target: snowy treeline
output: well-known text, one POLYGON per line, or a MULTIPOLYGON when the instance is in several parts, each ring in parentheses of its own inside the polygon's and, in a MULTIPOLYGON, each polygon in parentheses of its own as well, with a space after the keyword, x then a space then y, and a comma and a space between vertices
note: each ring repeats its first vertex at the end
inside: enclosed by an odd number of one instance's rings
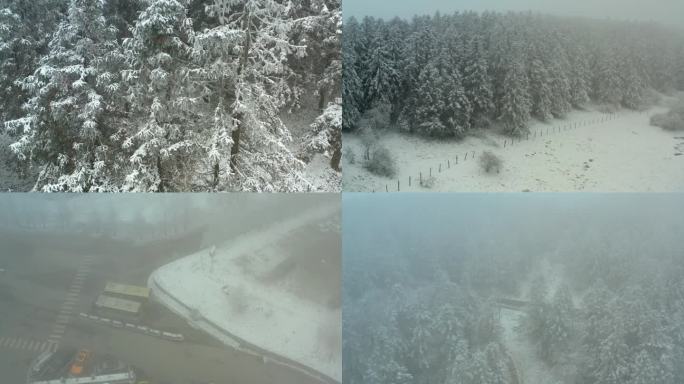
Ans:
MULTIPOLYGON (((17 173, 36 179, 33 189, 44 191, 202 191, 231 190, 266 191, 303 191, 311 187, 304 174, 305 158, 317 152, 339 159, 339 129, 326 118, 315 122, 311 136, 295 137, 282 121, 280 115, 305 110, 323 112, 330 103, 336 103, 341 89, 341 62, 340 51, 341 19, 340 0, 317 0, 297 1, 269 0, 0 0, 0 120, 4 122, 3 144, 10 136, 12 157, 6 160, 17 173)), ((330 166, 339 170, 338 160, 332 160, 330 166)))
POLYGON ((543 369, 555 384, 671 384, 684 382, 684 249, 680 240, 684 222, 671 211, 683 209, 676 197, 615 196, 534 198, 512 197, 423 198, 417 195, 385 202, 373 197, 344 202, 343 263, 343 373, 346 382, 383 384, 412 383, 496 384, 529 383, 532 369, 543 369), (504 321, 501 299, 511 298, 528 303, 514 312, 513 323, 504 321), (513 343, 527 344, 537 367, 521 364, 531 359, 509 346, 513 343), (540 218, 534 222, 525 221, 530 217, 540 218))
POLYGON ((483 13, 465 12, 452 15, 418 16, 409 21, 396 18, 390 21, 368 17, 359 22, 352 17, 344 23, 343 70, 344 130, 370 125, 359 120, 366 114, 386 116, 390 123, 406 131, 437 137, 459 137, 472 128, 485 128, 495 121, 504 126, 508 133, 518 135, 526 132, 526 122, 533 117, 542 120, 563 116, 573 108, 580 108, 589 102, 635 109, 652 101, 651 91, 669 92, 674 89, 684 89, 684 34, 678 30, 661 27, 655 24, 567 18, 519 13, 483 13))

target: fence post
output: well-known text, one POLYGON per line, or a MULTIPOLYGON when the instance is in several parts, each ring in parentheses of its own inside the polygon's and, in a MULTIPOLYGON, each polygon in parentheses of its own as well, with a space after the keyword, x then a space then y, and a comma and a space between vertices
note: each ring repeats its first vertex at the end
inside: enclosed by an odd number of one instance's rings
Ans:
POLYGON ((431 173, 432 168, 430 166, 429 171, 429 177, 432 177, 432 171, 431 173))
POLYGON ((439 163, 438 173, 441 173, 441 163, 439 163))
POLYGON ((399 193, 400 189, 400 180, 397 180, 397 190, 399 193))
POLYGON ((449 170, 450 168, 450 161, 448 158, 447 162, 447 166, 449 170))
POLYGON ((408 181, 409 188, 411 185, 411 176, 409 176, 408 181))
POLYGON ((386 192, 388 192, 388 187, 386 183, 386 192))
POLYGON ((506 148, 506 138, 504 141, 504 148, 506 148))
POLYGON ((420 180, 419 181, 422 186, 422 170, 419 174, 420 180))

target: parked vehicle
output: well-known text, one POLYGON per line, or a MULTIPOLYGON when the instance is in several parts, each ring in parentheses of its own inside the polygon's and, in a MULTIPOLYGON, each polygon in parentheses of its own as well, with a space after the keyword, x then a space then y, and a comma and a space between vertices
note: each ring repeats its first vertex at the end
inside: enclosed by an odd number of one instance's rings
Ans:
POLYGON ((70 368, 70 374, 74 376, 79 376, 83 374, 86 366, 91 356, 91 352, 85 349, 81 349, 77 354, 70 368))

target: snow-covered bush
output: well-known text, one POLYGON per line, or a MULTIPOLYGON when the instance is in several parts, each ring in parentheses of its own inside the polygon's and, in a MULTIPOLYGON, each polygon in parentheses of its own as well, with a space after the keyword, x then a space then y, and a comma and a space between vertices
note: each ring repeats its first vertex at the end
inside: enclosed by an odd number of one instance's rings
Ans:
POLYGON ((491 173, 491 172, 495 171, 499 173, 502 166, 502 161, 500 158, 490 151, 484 151, 479 158, 480 165, 483 171, 487 173, 491 173))
POLYGON ((427 177, 423 177, 419 182, 420 186, 424 188, 430 189, 434 187, 436 183, 436 178, 433 176, 429 176, 427 177))
POLYGON ((316 153, 323 153, 330 158, 330 164, 333 169, 340 171, 340 164, 342 145, 341 133, 342 125, 342 106, 338 104, 330 104, 324 111, 311 125, 312 130, 305 135, 304 140, 304 158, 308 160, 316 153))
POLYGON ((675 131, 684 130, 684 101, 680 101, 679 104, 674 106, 671 110, 666 113, 656 114, 651 117, 650 122, 651 125, 660 127, 666 130, 675 131))
POLYGON ((388 177, 392 177, 397 173, 395 161, 389 150, 386 148, 381 146, 373 149, 371 153, 370 158, 366 160, 365 167, 367 170, 377 175, 388 177))

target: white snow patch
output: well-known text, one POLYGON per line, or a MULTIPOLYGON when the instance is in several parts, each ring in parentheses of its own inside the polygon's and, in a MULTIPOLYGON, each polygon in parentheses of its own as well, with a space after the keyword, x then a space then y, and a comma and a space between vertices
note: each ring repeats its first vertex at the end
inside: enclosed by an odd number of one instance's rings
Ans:
POLYGON ((684 156, 677 155, 676 145, 684 143, 681 132, 669 132, 649 124, 650 115, 666 111, 664 107, 654 107, 645 112, 619 111, 616 118, 603 121, 608 115, 594 110, 570 112, 566 119, 543 123, 531 123, 531 139, 510 144, 510 138, 491 133, 478 137, 469 137, 461 141, 438 141, 397 133, 388 133, 380 139, 380 144, 388 148, 397 161, 398 174, 391 179, 374 175, 363 168, 361 139, 355 134, 343 134, 344 154, 351 150, 357 159, 354 164, 343 158, 343 191, 396 191, 398 179, 401 191, 428 191, 417 183, 420 172, 426 178, 431 168, 436 184, 429 190, 438 191, 640 191, 684 191, 684 156), (479 168, 478 156, 487 149, 503 160, 503 166, 500 173, 486 174, 479 168), (412 179, 411 187, 408 186, 409 175, 412 179), (542 132, 536 138, 533 132, 542 132))
POLYGON ((285 240, 307 242, 308 238, 292 239, 292 235, 300 227, 315 224, 323 232, 340 227, 330 224, 338 221, 339 213, 338 207, 325 207, 310 210, 290 219, 274 224, 266 231, 248 233, 227 244, 217 245, 213 259, 209 249, 190 255, 160 268, 151 275, 150 283, 154 296, 180 315, 186 317, 191 324, 206 330, 228 345, 238 348, 255 349, 241 344, 241 339, 254 346, 272 353, 276 359, 283 357, 340 382, 341 376, 341 341, 341 315, 340 308, 333 309, 297 295, 285 286, 265 283, 262 278, 286 259, 287 250, 282 248, 285 240))

